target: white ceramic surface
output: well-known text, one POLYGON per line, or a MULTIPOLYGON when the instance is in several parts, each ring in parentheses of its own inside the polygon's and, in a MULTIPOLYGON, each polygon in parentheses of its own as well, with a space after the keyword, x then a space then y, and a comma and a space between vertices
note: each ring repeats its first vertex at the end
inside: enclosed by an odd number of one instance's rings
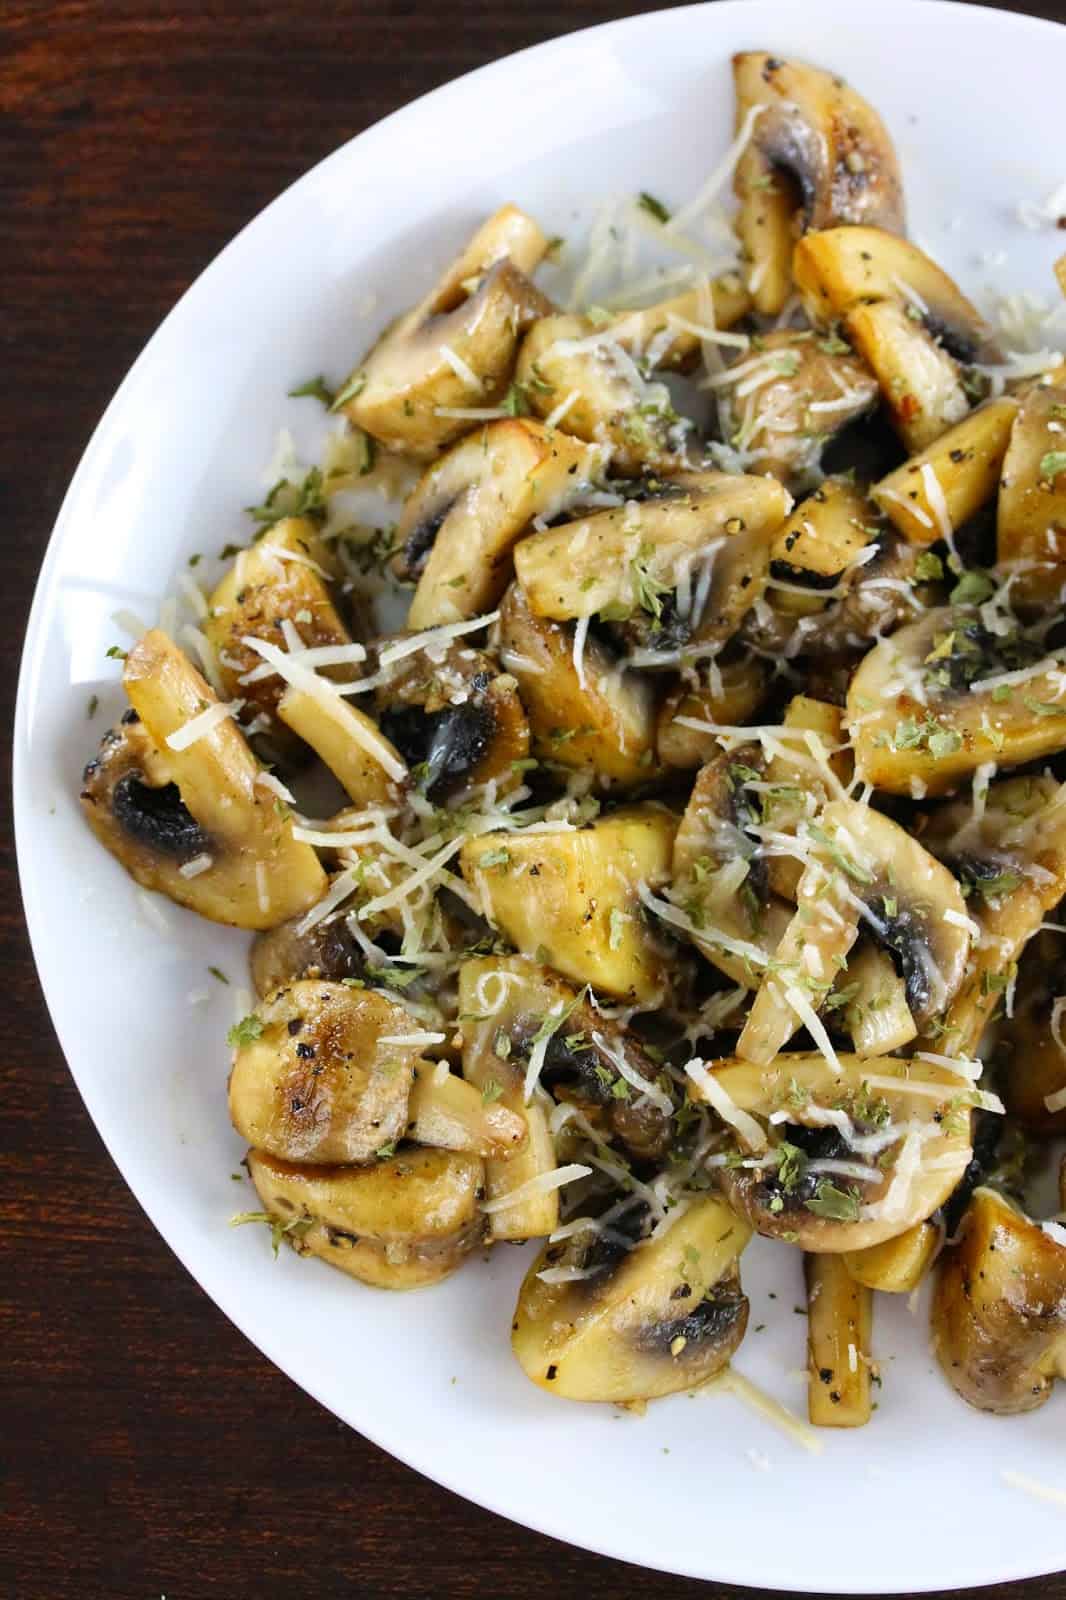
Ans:
MULTIPOLYGON (((83 1097, 121 1171, 161 1233, 214 1300, 271 1359, 342 1418, 417 1469, 489 1508, 557 1536, 637 1563, 719 1580, 802 1590, 890 1591, 978 1584, 1066 1567, 1066 1509, 1029 1498, 1000 1477, 1006 1468, 1066 1489, 1062 1396, 1031 1417, 1002 1422, 977 1415, 949 1393, 927 1353, 925 1315, 882 1297, 875 1339, 886 1377, 870 1427, 825 1438, 823 1454, 811 1457, 727 1395, 661 1401, 642 1419, 550 1400, 525 1380, 510 1356, 507 1326, 525 1252, 502 1249, 425 1295, 390 1298, 285 1252, 274 1263, 264 1229, 227 1227, 228 1216, 255 1198, 230 1180, 242 1152, 227 1123, 224 1090, 232 994, 205 975, 210 962, 241 979, 246 939, 165 906, 169 936, 154 933, 132 884, 90 837, 76 806, 79 769, 122 697, 104 650, 118 637, 109 615, 121 605, 149 615, 188 555, 245 535, 239 508, 255 496, 279 424, 303 428, 312 403, 285 400, 287 386, 321 369, 339 376, 381 319, 415 298, 474 221, 510 198, 565 235, 588 197, 647 188, 673 203, 687 197, 724 151, 731 130, 730 52, 745 46, 798 54, 840 71, 872 98, 898 141, 914 233, 974 290, 988 282, 977 253, 1005 249, 1004 282, 1053 295, 1050 267, 1063 235, 1023 231, 1013 213, 1019 199, 1039 200, 1061 182, 1066 34, 1049 24, 932 0, 844 0, 831 4, 728 0, 582 32, 490 66, 415 103, 338 151, 277 200, 220 255, 169 316, 126 378, 91 442, 65 500, 41 575, 26 646, 17 716, 15 797, 22 883, 33 942, 52 1017, 83 1097), (371 319, 356 312, 367 291, 380 297, 371 319), (90 726, 85 703, 96 692, 102 708, 90 726)), ((736 1366, 802 1413, 805 1329, 798 1264, 757 1243, 743 1263, 753 1323, 736 1366)))

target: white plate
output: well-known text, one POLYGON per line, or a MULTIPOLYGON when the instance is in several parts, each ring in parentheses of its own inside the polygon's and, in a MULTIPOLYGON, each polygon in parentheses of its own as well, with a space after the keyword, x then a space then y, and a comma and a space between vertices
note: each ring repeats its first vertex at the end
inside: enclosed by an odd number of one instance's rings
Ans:
MULTIPOLYGON (((190 553, 246 536, 239 509, 254 495, 279 424, 301 427, 314 405, 283 398, 289 385, 319 370, 340 375, 382 318, 416 297, 475 220, 511 198, 566 235, 577 198, 648 188, 671 202, 686 198, 723 153, 731 131, 730 53, 760 46, 833 66, 867 94, 886 119, 901 152, 913 230, 970 288, 985 284, 977 252, 1006 249, 1009 284, 1053 295, 1050 267, 1063 236, 1024 232, 1013 213, 1019 199, 1041 199, 1062 180, 1061 110, 1066 33, 1030 19, 929 0, 841 0, 835 4, 730 0, 597 27, 507 59, 437 91, 352 141, 285 193, 220 255, 159 329, 109 406, 69 489, 44 565, 28 633, 18 705, 15 796, 22 885, 36 956, 57 1031, 87 1105, 123 1174, 162 1235, 217 1303, 269 1357, 335 1413, 415 1468, 490 1509, 576 1544, 677 1573, 788 1590, 885 1591, 973 1585, 1066 1567, 1066 1509, 1032 1499, 1000 1478, 1005 1468, 1066 1488, 1061 1395, 1034 1416, 1001 1422, 975 1414, 951 1394, 927 1354, 925 1318, 882 1296, 875 1343, 886 1373, 878 1413, 864 1431, 826 1435, 823 1455, 813 1458, 726 1395, 658 1402, 643 1419, 551 1400, 524 1380, 508 1349, 509 1318, 525 1252, 501 1250, 424 1295, 390 1298, 285 1252, 273 1263, 264 1229, 226 1226, 253 1198, 229 1178, 243 1152, 228 1126, 224 1089, 232 994, 206 976, 208 963, 242 974, 246 940, 166 906, 170 937, 155 934, 129 880, 92 839, 76 808, 79 770, 121 698, 104 650, 119 637, 108 617, 120 605, 149 615, 190 553), (373 320, 356 314, 368 290, 380 296, 373 320), (191 1007, 187 995, 208 986, 211 1001, 191 1007), (85 708, 93 692, 103 703, 91 726, 85 708)), ((799 1412, 805 1405, 799 1275, 779 1282, 784 1251, 755 1247, 744 1260, 753 1323, 736 1365, 799 1412)))

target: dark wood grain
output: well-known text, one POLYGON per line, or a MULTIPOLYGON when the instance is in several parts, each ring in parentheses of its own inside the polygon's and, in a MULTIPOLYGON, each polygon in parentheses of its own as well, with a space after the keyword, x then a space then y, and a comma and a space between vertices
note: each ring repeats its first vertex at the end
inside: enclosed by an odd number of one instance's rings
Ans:
MULTIPOLYGON (((68 1076, 42 1002, 23 929, 12 850, 5 838, 0 926, 5 1023, 0 1061, 4 1153, 0 1162, 0 1464, 0 1594, 13 1600, 224 1600, 441 1595, 583 1599, 596 1588, 615 1597, 706 1594, 706 1585, 668 1581, 563 1546, 492 1517, 419 1478, 336 1421, 268 1364, 205 1298, 148 1225, 103 1149, 68 1076)), ((0 352, 0 507, 5 566, 0 592, 0 682, 7 742, 22 632, 38 566, 63 489, 110 393, 163 314, 229 237, 281 189, 342 141, 416 95, 465 70, 561 32, 649 7, 599 0, 464 0, 448 9, 433 0, 190 0, 185 6, 130 0, 4 0, 0 7, 0 352)), ((1001 1589, 1000 1594, 1066 1600, 1066 1578, 1001 1589)), ((1010 7, 1063 17, 1062 2, 1010 7)))

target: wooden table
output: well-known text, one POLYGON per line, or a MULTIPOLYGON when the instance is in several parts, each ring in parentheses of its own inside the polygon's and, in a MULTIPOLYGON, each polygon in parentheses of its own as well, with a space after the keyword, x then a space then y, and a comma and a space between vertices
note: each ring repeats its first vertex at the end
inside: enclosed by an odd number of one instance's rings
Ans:
MULTIPOLYGON (((151 1229, 102 1147, 75 1091, 50 1027, 27 946, 10 848, 4 853, 0 924, 6 1018, 0 1060, 4 1130, 0 1180, 0 1340, 4 1408, 0 1414, 0 1593, 14 1600, 327 1600, 343 1596, 534 1596, 546 1588, 555 1600, 583 1600, 595 1587, 617 1599, 669 1592, 676 1600, 708 1592, 703 1585, 663 1579, 564 1546, 495 1518, 421 1479, 335 1420, 263 1359, 204 1296, 151 1229)), ((3 725, 8 738, 19 650, 35 577, 61 496, 104 404, 162 316, 231 235, 322 155, 406 101, 472 67, 579 26, 649 8, 610 0, 468 0, 452 8, 417 0, 5 0, 0 9, 0 144, 5 192, 0 229, 0 331, 4 363, 0 455, 6 576, 0 585, 3 725)), ((1062 19, 1065 0, 1011 6, 1062 19)), ((1038 1584, 1045 1600, 1066 1600, 1066 1578, 1038 1584)), ((1037 1583, 1004 1586, 1000 1594, 1038 1594, 1037 1583)))

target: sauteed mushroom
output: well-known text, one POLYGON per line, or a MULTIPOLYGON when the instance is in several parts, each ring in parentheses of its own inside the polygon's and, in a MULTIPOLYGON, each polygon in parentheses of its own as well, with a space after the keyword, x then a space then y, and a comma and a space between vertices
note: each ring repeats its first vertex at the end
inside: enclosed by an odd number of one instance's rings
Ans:
POLYGON ((260 768, 235 723, 227 716, 196 733, 194 719, 223 710, 213 691, 184 655, 159 631, 149 631, 128 656, 123 679, 134 708, 104 739, 99 755, 85 770, 81 798, 83 812, 97 837, 143 887, 156 890, 211 920, 251 929, 267 928, 310 907, 325 890, 326 878, 312 848, 293 840, 290 821, 279 814, 275 795, 258 783, 260 768))
POLYGON ((1048 931, 1035 934, 1020 957, 1011 1014, 1000 1023, 996 1057, 1003 1063, 997 1080, 1008 1114, 1016 1118, 1030 1134, 1051 1137, 1066 1132, 1066 1102, 1057 1109, 1050 1109, 1048 1101, 1057 1106, 1066 1086, 1066 1047, 1062 1041, 1063 1007, 1066 994, 1066 956, 1061 935, 1048 931))
POLYGON ((511 376, 517 344, 525 327, 550 313, 551 305, 526 277, 543 257, 547 242, 539 227, 515 206, 505 206, 486 221, 428 296, 389 327, 342 388, 339 406, 352 422, 389 448, 424 461, 469 428, 468 420, 448 414, 457 409, 485 407, 495 404, 511 376))
POLYGON ((975 1408, 1005 1416, 1033 1410, 1047 1402, 1056 1378, 1066 1377, 1066 1246, 1060 1233, 1049 1234, 992 1188, 976 1189, 957 1238, 940 1259, 932 1316, 933 1345, 943 1371, 957 1392, 975 1408))
POLYGON ((268 1218, 298 1254, 315 1256, 368 1285, 396 1290, 422 1287, 448 1277, 484 1238, 484 1221, 479 1208, 485 1174, 481 1159, 466 1153, 413 1148, 369 1166, 301 1166, 257 1150, 248 1151, 247 1167, 268 1218))
POLYGON ((1001 468, 1018 411, 1017 401, 1007 398, 987 402, 937 438, 932 444, 873 486, 870 494, 909 542, 925 546, 951 535, 996 495, 1001 468))
POLYGON ((741 1289, 737 1262, 751 1231, 717 1199, 708 1195, 696 1201, 660 1239, 645 1237, 639 1212, 602 1229, 595 1223, 557 1244, 547 1244, 531 1267, 520 1290, 512 1334, 512 1347, 527 1376, 541 1387, 570 1400, 623 1402, 645 1400, 695 1387, 724 1368, 742 1340, 748 1320, 748 1301, 741 1289))
POLYGON ((1013 591, 1019 599, 1048 608, 1051 601, 1059 600, 1066 567, 1066 462, 1061 431, 1066 417, 1066 386, 1034 386, 1020 402, 1003 465, 998 503, 997 558, 1017 574, 1013 591))

